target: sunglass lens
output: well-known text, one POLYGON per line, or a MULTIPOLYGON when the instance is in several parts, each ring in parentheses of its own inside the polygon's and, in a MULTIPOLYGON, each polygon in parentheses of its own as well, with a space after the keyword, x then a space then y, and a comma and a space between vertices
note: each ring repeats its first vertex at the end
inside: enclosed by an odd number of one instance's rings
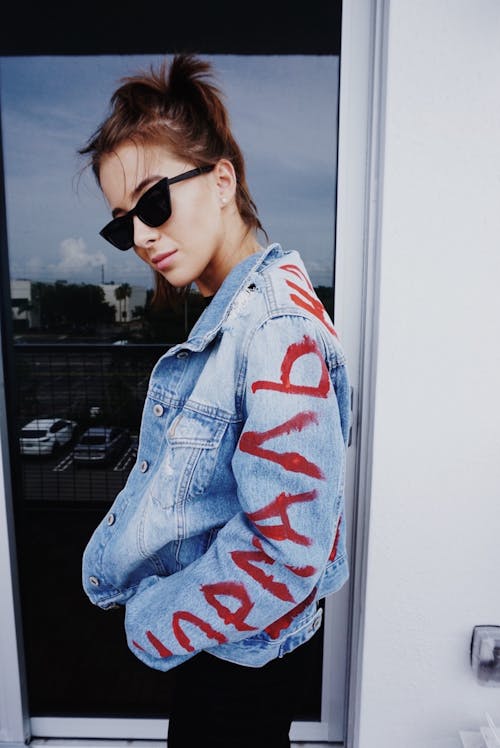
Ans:
POLYGON ((147 225, 153 227, 158 227, 167 221, 171 214, 171 206, 168 179, 163 179, 152 187, 142 196, 137 205, 136 210, 136 215, 147 225))
POLYGON ((100 235, 120 250, 128 250, 134 245, 134 231, 133 216, 137 215, 143 223, 151 227, 159 227, 171 217, 171 205, 168 178, 164 178, 147 190, 139 200, 135 208, 125 215, 115 218, 100 231, 100 235))
POLYGON ((100 233, 102 237, 121 250, 128 250, 133 244, 133 225, 132 218, 125 218, 115 219, 103 228, 100 233))

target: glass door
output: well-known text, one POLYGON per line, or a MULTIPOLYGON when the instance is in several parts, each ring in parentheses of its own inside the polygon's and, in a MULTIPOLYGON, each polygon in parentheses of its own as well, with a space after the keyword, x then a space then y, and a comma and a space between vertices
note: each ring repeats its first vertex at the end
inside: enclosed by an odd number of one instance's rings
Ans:
MULTIPOLYGON (((132 256, 117 257, 94 232, 107 218, 106 206, 88 174, 79 176, 75 153, 99 122, 111 90, 121 75, 160 59, 158 55, 8 56, 1 58, 2 137, 9 265, 3 269, 3 310, 9 337, 4 342, 4 372, 6 385, 16 549, 14 561, 18 571, 27 706, 32 737, 109 737, 164 739, 172 688, 170 674, 147 669, 127 650, 120 611, 104 612, 90 605, 81 588, 81 555, 89 536, 124 483, 134 461, 141 407, 151 366, 168 346, 183 339, 200 313, 199 299, 193 292, 180 312, 155 319, 150 309, 151 279, 132 256), (117 428, 121 444, 101 468, 76 464, 75 447, 89 429, 117 428)), ((337 54, 277 55, 206 54, 220 73, 220 84, 226 95, 234 129, 247 160, 248 180, 270 240, 302 252, 316 291, 335 320, 337 164, 340 50, 337 54)), ((349 594, 346 590, 326 602, 325 626, 315 638, 314 681, 297 713, 291 736, 297 740, 343 740, 349 594)))

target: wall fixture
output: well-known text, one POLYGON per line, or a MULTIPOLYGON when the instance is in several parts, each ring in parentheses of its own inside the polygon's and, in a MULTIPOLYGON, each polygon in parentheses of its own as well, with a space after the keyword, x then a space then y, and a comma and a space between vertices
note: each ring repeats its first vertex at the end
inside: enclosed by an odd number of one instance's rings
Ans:
POLYGON ((471 665, 478 681, 482 685, 487 686, 500 687, 500 626, 496 625, 476 625, 473 630, 471 644, 471 665))

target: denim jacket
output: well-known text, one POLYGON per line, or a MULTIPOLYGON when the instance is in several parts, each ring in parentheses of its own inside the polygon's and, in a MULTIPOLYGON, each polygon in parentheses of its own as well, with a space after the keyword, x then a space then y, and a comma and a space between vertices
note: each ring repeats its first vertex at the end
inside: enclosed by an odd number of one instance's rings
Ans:
POLYGON ((129 649, 153 669, 168 670, 202 650, 241 665, 258 667, 306 642, 321 625, 320 599, 340 588, 348 578, 344 508, 345 459, 350 420, 350 388, 344 353, 330 319, 316 295, 299 253, 274 244, 234 266, 193 328, 187 341, 170 348, 157 362, 152 372, 142 417, 137 459, 124 487, 91 536, 83 555, 82 584, 91 602, 104 609, 125 605, 125 630, 129 649))

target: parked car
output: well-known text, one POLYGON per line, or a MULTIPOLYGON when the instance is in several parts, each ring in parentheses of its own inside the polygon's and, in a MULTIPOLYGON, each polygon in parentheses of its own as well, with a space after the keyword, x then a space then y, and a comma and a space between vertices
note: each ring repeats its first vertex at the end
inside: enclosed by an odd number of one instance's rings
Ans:
POLYGON ((121 454, 130 445, 130 436, 128 430, 118 427, 113 427, 95 426, 86 430, 75 445, 73 451, 73 460, 76 465, 89 466, 106 464, 113 458, 121 454))
POLYGON ((77 427, 77 423, 71 420, 59 418, 42 418, 32 420, 21 429, 19 441, 21 453, 25 455, 49 455, 53 454, 61 447, 71 441, 76 432, 77 427))

